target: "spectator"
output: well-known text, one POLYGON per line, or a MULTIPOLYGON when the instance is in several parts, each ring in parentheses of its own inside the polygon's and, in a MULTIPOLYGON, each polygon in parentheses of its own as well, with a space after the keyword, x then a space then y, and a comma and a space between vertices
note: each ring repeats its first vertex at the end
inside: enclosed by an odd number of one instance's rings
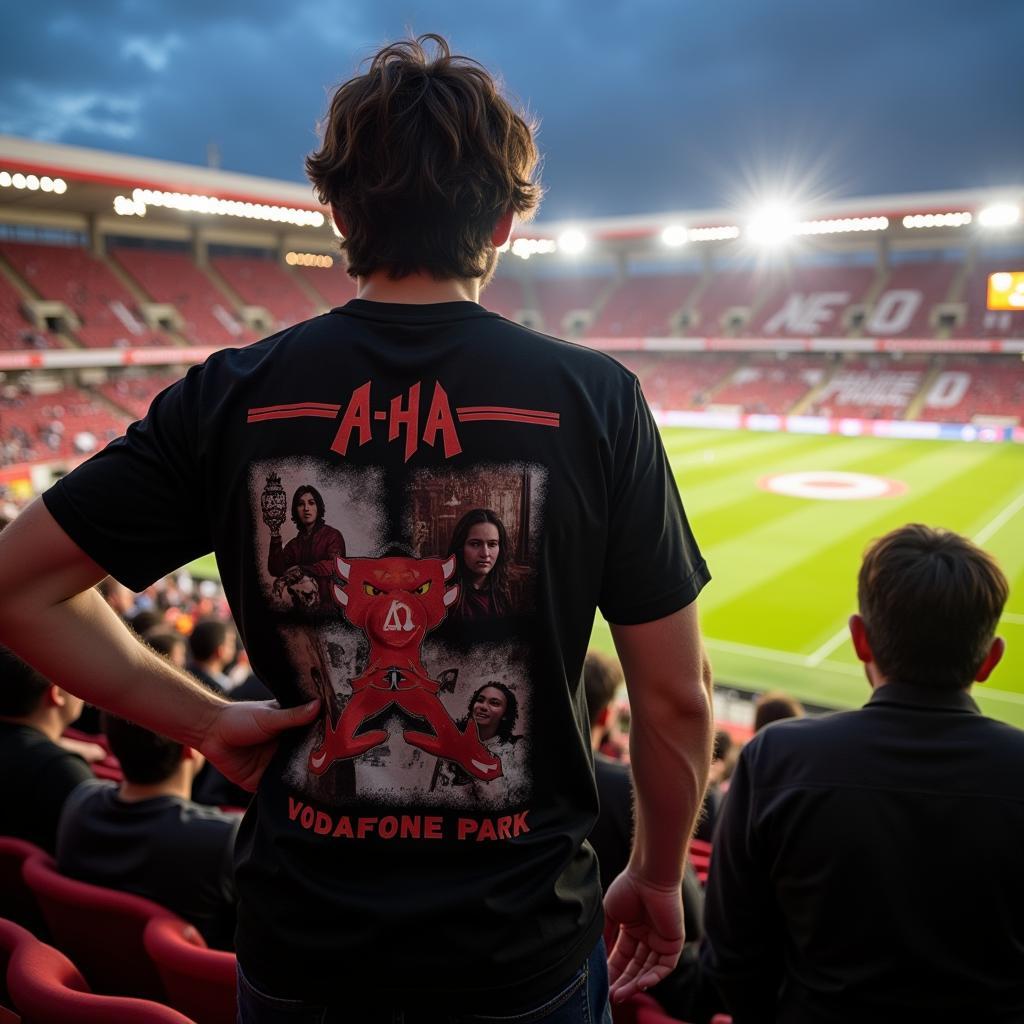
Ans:
POLYGON ((216 694, 226 695, 233 685, 224 670, 234 660, 237 644, 237 637, 233 627, 217 619, 206 619, 196 624, 189 638, 191 658, 188 670, 216 694))
POLYGON ((1005 578, 990 555, 953 533, 912 524, 887 534, 868 549, 858 578, 859 613, 850 619, 853 644, 873 692, 863 709, 778 723, 756 735, 741 753, 716 839, 707 891, 706 962, 738 1024, 813 1021, 817 1024, 950 1024, 967 1020, 1006 1023, 1024 1021, 1024 877, 1019 864, 1024 841, 1024 732, 983 716, 969 693, 973 682, 985 682, 1001 658, 1005 644, 994 633, 1009 591, 1005 578))
POLYGON ((200 753, 112 715, 103 716, 110 748, 119 761, 125 778, 120 785, 96 780, 80 787, 66 803, 60 820, 56 853, 59 870, 70 877, 140 895, 167 907, 196 926, 211 947, 233 949, 236 898, 234 885, 233 852, 240 816, 200 805, 191 800, 192 783, 204 760, 200 753))
POLYGON ((705 842, 712 842, 714 831, 726 793, 735 755, 733 739, 727 730, 718 729, 715 733, 708 784, 701 813, 695 832, 695 837, 705 842))
POLYGON ((806 712, 802 704, 794 698, 781 691, 770 691, 762 694, 755 700, 754 733, 758 732, 770 723, 791 718, 800 718, 805 716, 806 712))
POLYGON ((0 833, 26 839, 52 853, 54 849, 59 815, 68 796, 78 785, 94 777, 84 759, 62 747, 59 742, 65 728, 79 716, 83 703, 79 698, 52 684, 5 647, 0 646, 0 777, 4 780, 3 809, 0 819, 0 833))
POLYGON ((146 632, 144 638, 147 644, 159 653, 166 657, 177 667, 183 669, 187 667, 187 653, 188 643, 185 637, 179 633, 165 628, 157 627, 146 632))

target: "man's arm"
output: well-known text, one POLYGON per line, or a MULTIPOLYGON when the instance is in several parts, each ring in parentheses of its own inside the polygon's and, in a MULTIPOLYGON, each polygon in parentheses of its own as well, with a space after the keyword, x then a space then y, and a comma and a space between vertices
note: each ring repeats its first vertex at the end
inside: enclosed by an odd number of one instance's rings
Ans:
POLYGON ((272 702, 232 703, 209 692, 206 688, 138 641, 93 588, 107 574, 66 535, 41 502, 37 500, 0 534, 0 640, 55 683, 93 704, 202 751, 224 774, 247 789, 254 789, 276 746, 276 736, 287 728, 307 724, 315 717, 318 702, 283 711, 272 702))
POLYGON ((631 709, 630 754, 636 793, 634 845, 628 867, 610 886, 604 902, 608 923, 611 994, 616 1001, 622 1001, 665 978, 675 964, 685 941, 680 890, 687 845, 703 798, 711 756, 713 733, 710 668, 701 643, 695 602, 673 614, 653 622, 611 628, 627 684, 631 709))

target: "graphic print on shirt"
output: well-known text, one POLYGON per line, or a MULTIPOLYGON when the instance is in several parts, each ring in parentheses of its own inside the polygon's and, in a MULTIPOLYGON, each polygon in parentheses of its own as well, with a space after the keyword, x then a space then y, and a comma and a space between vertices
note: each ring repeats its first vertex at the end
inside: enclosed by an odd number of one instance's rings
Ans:
POLYGON ((336 468, 322 459, 304 458, 281 462, 258 463, 250 469, 250 483, 260 554, 260 577, 263 588, 276 610, 298 610, 309 613, 336 613, 332 587, 338 581, 336 560, 350 550, 374 549, 384 541, 382 516, 383 474, 377 469, 336 468))
POLYGON ((288 546, 272 535, 287 494, 283 472, 261 463, 252 473, 252 499, 261 521, 258 557, 267 561, 269 601, 284 617, 280 628, 302 692, 322 699, 322 715, 293 753, 284 777, 306 797, 329 805, 354 801, 403 805, 503 809, 527 800, 532 790, 528 772, 530 692, 526 645, 517 627, 532 610, 532 592, 547 473, 539 466, 481 464, 464 471, 424 470, 410 474, 404 488, 403 513, 383 540, 378 529, 363 529, 357 548, 358 517, 384 523, 386 510, 368 500, 374 488, 348 488, 350 506, 334 501, 342 490, 337 469, 303 460, 304 480, 335 476, 321 507, 304 483, 290 496, 293 522, 320 522, 321 548, 300 550, 301 568, 317 587, 315 602, 293 594, 294 584, 277 584, 288 546), (321 558, 338 539, 322 532, 337 521, 345 553, 321 558))

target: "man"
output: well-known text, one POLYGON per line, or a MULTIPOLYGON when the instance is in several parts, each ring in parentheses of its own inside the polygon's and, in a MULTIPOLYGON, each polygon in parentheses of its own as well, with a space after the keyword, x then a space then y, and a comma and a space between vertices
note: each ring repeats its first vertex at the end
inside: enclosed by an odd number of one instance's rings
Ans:
POLYGON ((26 839, 52 853, 54 849, 58 818, 65 801, 75 788, 94 776, 83 758, 63 748, 59 742, 66 727, 78 718, 83 706, 82 700, 50 682, 5 647, 0 646, 0 777, 4 780, 0 818, 0 834, 26 839))
POLYGON ((873 692, 863 709, 776 723, 756 735, 741 754, 716 838, 706 903, 706 965, 716 979, 737 1024, 760 1022, 835 1024, 1024 1020, 1024 878, 1019 861, 1024 842, 1024 732, 982 716, 969 693, 973 682, 984 682, 1002 657, 1004 643, 994 635, 1008 592, 1007 581, 991 557, 955 533, 913 524, 891 532, 869 547, 858 577, 859 612, 849 620, 853 644, 873 692))
POLYGON ((236 651, 235 629, 218 619, 205 619, 197 623, 189 636, 189 648, 191 659, 188 667, 190 672, 215 693, 225 695, 232 689, 232 683, 223 671, 234 659, 236 651))
POLYGON ((539 198, 533 135, 479 64, 450 55, 444 39, 427 37, 386 47, 333 97, 320 150, 306 162, 317 193, 331 206, 359 297, 347 305, 248 348, 220 352, 156 398, 145 420, 48 492, 0 537, 0 607, 0 633, 47 670, 60 671, 66 654, 52 638, 88 651, 80 689, 116 712, 201 750, 224 773, 257 793, 242 824, 237 853, 239 983, 243 1020, 263 1020, 284 1006, 322 1018, 432 1020, 451 1014, 526 1014, 531 1020, 600 1019, 608 1005, 598 866, 585 841, 597 810, 580 677, 596 606, 611 623, 633 702, 637 837, 631 861, 604 900, 616 935, 609 961, 613 996, 622 1000, 668 973, 684 941, 679 892, 683 850, 704 788, 710 743, 709 681, 693 603, 709 576, 686 523, 660 440, 635 377, 605 355, 543 337, 488 312, 476 301, 517 216, 530 215, 539 198), (108 571, 135 589, 212 547, 252 666, 286 709, 220 700, 133 644, 81 589, 108 571), (515 615, 444 638, 438 630, 458 596, 454 560, 439 548, 458 508, 507 508, 523 599, 515 615), (268 564, 271 540, 288 516, 288 496, 300 485, 318 489, 329 521, 346 538, 328 605, 297 605, 276 592, 268 564), (486 748, 463 710, 478 687, 493 680, 507 686, 518 706, 516 758, 486 748), (437 761, 454 763, 478 784, 430 790, 437 761), (434 546, 412 544, 425 520, 434 546))
POLYGON ((120 785, 97 781, 80 786, 66 802, 60 819, 56 855, 59 871, 73 878, 137 894, 160 903, 195 925, 212 948, 232 949, 236 899, 232 856, 240 817, 197 804, 190 799, 193 781, 203 762, 201 753, 109 714, 103 720, 111 749, 119 761, 125 778, 120 785))

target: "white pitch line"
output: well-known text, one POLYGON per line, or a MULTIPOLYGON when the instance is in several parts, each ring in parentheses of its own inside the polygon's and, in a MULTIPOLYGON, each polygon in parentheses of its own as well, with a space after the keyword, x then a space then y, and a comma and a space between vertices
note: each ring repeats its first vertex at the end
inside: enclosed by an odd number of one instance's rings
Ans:
POLYGON ((850 636, 848 625, 844 625, 828 640, 815 651, 803 660, 808 667, 816 667, 824 661, 828 656, 845 642, 850 636))
POLYGON ((1006 623, 1010 623, 1020 625, 1024 625, 1024 615, 1020 614, 1003 612, 1002 621, 1006 623))
POLYGON ((1024 492, 1022 492, 975 535, 974 542, 980 545, 986 543, 1005 523, 1024 507, 1024 492))
MULTIPOLYGON (((705 645, 710 649, 749 656, 803 668, 809 667, 805 656, 789 652, 729 641, 704 638, 705 645)), ((864 674, 858 667, 850 665, 830 663, 821 666, 824 670, 860 677, 864 674)))
POLYGON ((984 698, 1018 704, 1024 704, 1024 694, 991 688, 987 685, 980 684, 972 692, 972 697, 979 697, 984 700, 984 698))

